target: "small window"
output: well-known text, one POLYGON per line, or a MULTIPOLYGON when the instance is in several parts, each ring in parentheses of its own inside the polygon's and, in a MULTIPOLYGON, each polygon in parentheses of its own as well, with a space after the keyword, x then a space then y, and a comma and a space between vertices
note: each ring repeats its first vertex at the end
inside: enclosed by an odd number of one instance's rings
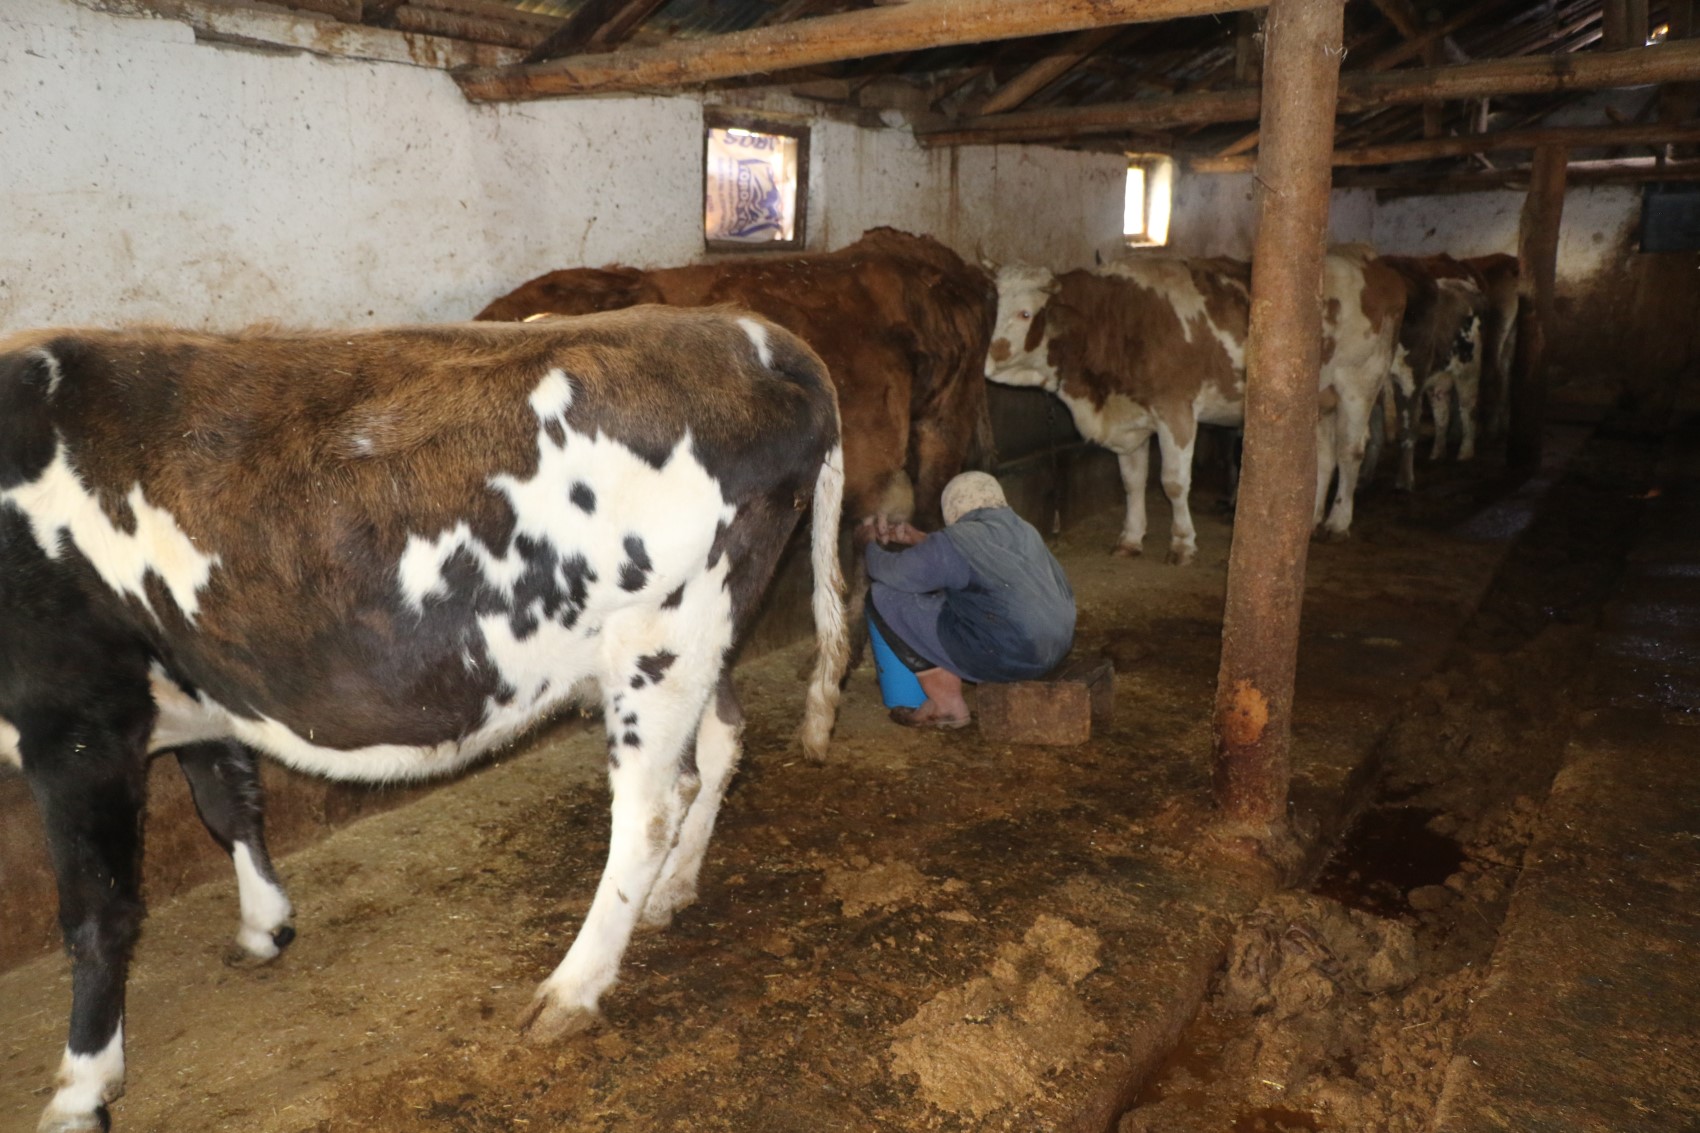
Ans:
POLYGON ((705 244, 710 250, 795 249, 803 248, 808 150, 807 128, 715 113, 705 120, 704 203, 705 244))
POLYGON ((1130 246, 1159 246, 1167 243, 1170 218, 1174 172, 1173 159, 1162 155, 1128 155, 1124 211, 1124 237, 1130 246))

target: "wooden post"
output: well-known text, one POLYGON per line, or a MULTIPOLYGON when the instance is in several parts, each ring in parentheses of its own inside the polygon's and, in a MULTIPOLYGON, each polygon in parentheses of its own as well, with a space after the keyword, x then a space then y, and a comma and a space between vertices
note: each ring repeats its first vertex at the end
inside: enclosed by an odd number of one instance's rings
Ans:
POLYGON ((1290 771, 1290 726, 1300 613, 1314 505, 1316 393, 1320 366, 1323 262, 1330 198, 1330 160, 1343 31, 1343 0, 1273 0, 1266 20, 1257 231, 1253 255, 1250 338, 1248 343, 1244 465, 1230 557, 1221 659, 1214 718, 1216 803, 1227 820, 1277 830, 1284 826, 1290 771))
POLYGON ((1602 31, 1601 46, 1603 50, 1610 51, 1623 50, 1631 46, 1629 39, 1629 0, 1602 0, 1602 31))
POLYGON ((1541 462, 1545 393, 1545 357, 1555 316, 1554 303, 1557 252, 1564 201, 1568 150, 1561 146, 1543 146, 1535 150, 1530 183, 1521 216, 1519 240, 1519 305, 1516 349, 1509 395, 1510 420, 1507 453, 1508 464, 1515 469, 1532 472, 1541 462))

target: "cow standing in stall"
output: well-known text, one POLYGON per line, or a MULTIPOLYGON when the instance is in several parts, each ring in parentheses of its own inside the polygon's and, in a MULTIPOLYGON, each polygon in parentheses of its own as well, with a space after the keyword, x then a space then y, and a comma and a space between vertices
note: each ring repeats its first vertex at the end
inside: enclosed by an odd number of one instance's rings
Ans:
MULTIPOLYGON (((985 376, 1001 384, 1044 387, 1065 402, 1082 436, 1117 453, 1127 498, 1125 519, 1115 554, 1138 556, 1146 529, 1145 491, 1150 437, 1158 438, 1162 483, 1173 510, 1168 562, 1185 565, 1196 558, 1196 533, 1188 501, 1198 423, 1239 426, 1244 418, 1245 344, 1249 328, 1249 265, 1235 261, 1151 256, 1120 262, 1097 272, 1075 271, 1058 276, 1043 268, 1009 264, 998 271, 999 307, 985 376)), ((1360 251, 1349 249, 1326 257, 1323 362, 1319 383, 1317 522, 1328 537, 1347 535, 1371 407, 1386 377, 1403 298, 1395 280, 1360 251), (1338 486, 1329 507, 1329 489, 1338 474, 1338 486)))
POLYGON ((667 269, 643 270, 620 266, 560 270, 535 278, 488 305, 476 318, 517 322, 541 314, 579 314, 651 303, 688 307, 730 304, 756 311, 801 337, 819 354, 836 384, 845 439, 845 513, 856 520, 877 516, 894 523, 915 519, 930 529, 940 525, 939 501, 944 485, 966 466, 976 445, 989 458, 991 445, 982 371, 996 299, 991 277, 930 237, 877 227, 846 247, 830 253, 733 259, 667 269))
POLYGON ((1457 458, 1462 462, 1474 459, 1477 439, 1477 412, 1483 366, 1483 320, 1489 306, 1472 270, 1448 256, 1415 257, 1385 256, 1379 262, 1398 273, 1408 296, 1392 370, 1400 460, 1395 485, 1404 491, 1414 488, 1414 458, 1422 404, 1426 401, 1435 425, 1429 460, 1440 461, 1446 452, 1453 394, 1457 396, 1461 437, 1457 458))
POLYGON ((846 652, 838 557, 842 462, 834 389, 816 355, 781 327, 733 312, 644 309, 522 326, 486 324, 331 333, 219 336, 167 330, 34 332, 0 342, 0 759, 19 764, 41 810, 59 886, 61 923, 74 974, 69 1038, 41 1133, 101 1130, 123 1085, 124 983, 143 913, 139 885, 145 770, 151 753, 175 751, 209 831, 231 851, 240 890, 239 946, 258 961, 274 957, 293 937, 291 906, 265 852, 253 748, 306 772, 391 782, 448 773, 584 696, 601 703, 614 815, 607 864, 577 939, 537 993, 527 1027, 543 1039, 590 1025, 636 925, 663 925, 691 900, 725 785, 739 757, 741 718, 726 667, 801 513, 811 507, 818 654, 801 735, 807 753, 820 757, 831 729, 846 652))

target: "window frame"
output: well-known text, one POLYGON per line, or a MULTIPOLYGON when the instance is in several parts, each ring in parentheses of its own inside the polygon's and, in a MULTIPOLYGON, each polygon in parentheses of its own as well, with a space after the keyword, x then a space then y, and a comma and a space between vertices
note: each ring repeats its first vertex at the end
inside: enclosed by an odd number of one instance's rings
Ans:
POLYGON ((705 108, 703 116, 702 140, 699 152, 701 163, 701 182, 699 228, 702 232, 705 251, 712 254, 757 254, 769 252, 797 252, 805 249, 807 237, 810 143, 810 128, 806 122, 721 108, 705 108), (741 129, 795 139, 797 143, 797 181, 792 239, 755 243, 709 239, 707 232, 707 209, 709 168, 708 153, 710 130, 741 129))
POLYGON ((1172 223, 1177 165, 1172 155, 1161 153, 1125 153, 1124 188, 1124 220, 1123 243, 1129 248, 1159 248, 1169 246, 1172 223), (1141 232, 1137 234, 1126 232, 1126 172, 1136 168, 1142 171, 1143 190, 1141 203, 1141 232), (1168 211, 1161 240, 1151 239, 1151 205, 1153 190, 1160 180, 1166 182, 1168 191, 1168 211), (1159 178, 1159 170, 1166 170, 1166 177, 1159 178))

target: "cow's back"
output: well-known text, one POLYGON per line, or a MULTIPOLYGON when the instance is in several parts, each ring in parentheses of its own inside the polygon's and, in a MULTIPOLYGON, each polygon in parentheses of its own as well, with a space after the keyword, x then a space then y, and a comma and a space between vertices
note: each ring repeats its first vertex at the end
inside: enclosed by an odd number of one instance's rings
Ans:
POLYGON ((1207 262, 1143 256, 1098 272, 1077 270, 1057 277, 1056 295, 1044 312, 1051 325, 1050 360, 1064 388, 1103 406, 1113 394, 1143 406, 1184 404, 1238 407, 1243 400, 1244 352, 1249 316, 1246 294, 1237 272, 1219 270, 1207 262))
POLYGON ((990 446, 982 369, 996 303, 990 277, 932 239, 880 227, 839 251, 792 256, 758 256, 640 272, 626 267, 568 270, 540 277, 488 306, 479 318, 523 318, 540 312, 602 310, 627 302, 656 302, 685 307, 725 305, 756 311, 803 338, 821 356, 839 390, 844 423, 847 511, 870 515, 909 495, 894 482, 913 480, 922 517, 936 519, 938 493, 965 462, 977 426, 990 446))
POLYGON ((266 742, 275 724, 325 750, 492 742, 495 716, 522 723, 533 700, 559 702, 588 652, 573 649, 557 674, 525 688, 513 674, 553 641, 579 640, 624 607, 653 602, 705 567, 738 511, 795 516, 838 433, 831 386, 816 356, 779 328, 718 313, 641 309, 530 325, 474 324, 337 333, 216 336, 177 331, 67 332, 0 344, 0 398, 16 412, 0 440, 0 514, 27 516, 32 539, 166 658, 172 675, 253 726, 243 737, 289 759, 288 744, 266 742), (38 377, 51 358, 52 389, 38 377))

